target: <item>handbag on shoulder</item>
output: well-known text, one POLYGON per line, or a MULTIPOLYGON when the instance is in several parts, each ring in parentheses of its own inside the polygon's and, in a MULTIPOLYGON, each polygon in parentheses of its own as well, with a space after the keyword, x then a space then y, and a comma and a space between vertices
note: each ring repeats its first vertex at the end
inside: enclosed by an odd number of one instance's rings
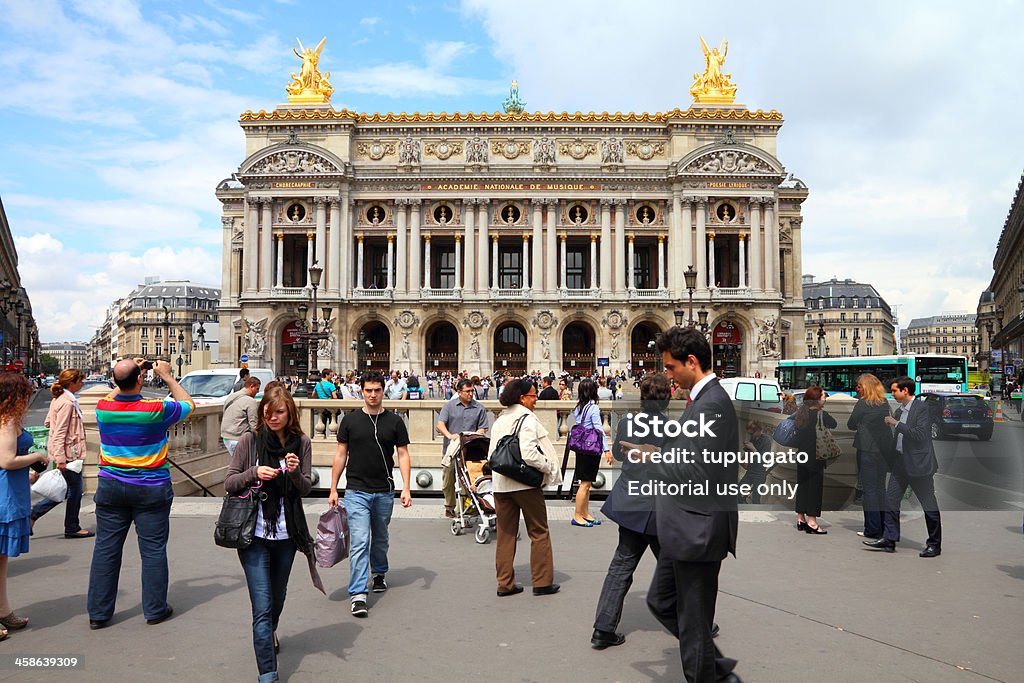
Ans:
MULTIPOLYGON (((254 492, 263 484, 252 487, 243 496, 226 495, 214 529, 214 538, 215 544, 221 547, 236 549, 244 549, 249 547, 254 540, 259 498, 254 492)), ((256 465, 256 455, 255 438, 250 444, 250 457, 251 467, 256 465)))
POLYGON ((781 421, 774 430, 773 440, 782 446, 787 447, 795 447, 797 444, 797 432, 794 414, 781 421))
POLYGON ((539 487, 543 484, 544 475, 541 471, 525 463, 522 458, 519 437, 519 432, 523 422, 528 416, 524 415, 515 423, 512 433, 505 435, 499 439, 495 448, 489 458, 489 464, 492 470, 530 487, 539 487))
MULTIPOLYGON (((602 431, 596 428, 590 427, 578 422, 571 427, 568 439, 568 448, 578 455, 599 455, 603 451, 604 435, 602 431)), ((586 413, 586 409, 580 416, 581 420, 586 413)), ((589 404, 586 408, 591 407, 589 404)))
POLYGON ((816 430, 816 459, 825 461, 826 466, 831 462, 841 456, 842 452, 838 444, 828 428, 825 427, 823 421, 823 411, 818 411, 816 430))

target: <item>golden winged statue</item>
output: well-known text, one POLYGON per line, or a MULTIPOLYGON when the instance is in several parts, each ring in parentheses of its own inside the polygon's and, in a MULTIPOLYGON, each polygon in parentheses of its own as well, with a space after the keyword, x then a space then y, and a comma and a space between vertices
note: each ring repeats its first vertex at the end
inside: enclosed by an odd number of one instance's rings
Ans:
POLYGON ((737 88, 731 81, 731 74, 724 73, 722 69, 728 50, 728 41, 724 39, 718 48, 709 48, 703 38, 699 36, 705 59, 705 70, 703 74, 694 73, 694 82, 690 89, 696 103, 723 104, 730 104, 734 102, 737 88))
POLYGON ((299 104, 318 104, 328 102, 333 92, 333 88, 329 82, 330 72, 320 73, 318 66, 320 56, 326 42, 325 36, 315 48, 306 48, 297 37, 299 50, 292 48, 294 53, 303 61, 299 74, 291 72, 292 80, 286 87, 289 96, 289 102, 299 104))

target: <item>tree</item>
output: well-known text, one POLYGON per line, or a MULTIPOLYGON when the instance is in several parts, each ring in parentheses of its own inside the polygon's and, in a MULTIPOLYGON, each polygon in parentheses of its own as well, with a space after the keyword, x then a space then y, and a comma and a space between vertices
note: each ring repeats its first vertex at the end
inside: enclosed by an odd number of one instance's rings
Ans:
POLYGON ((40 364, 42 372, 48 375, 57 375, 61 370, 60 364, 57 358, 50 354, 44 353, 40 355, 40 364))

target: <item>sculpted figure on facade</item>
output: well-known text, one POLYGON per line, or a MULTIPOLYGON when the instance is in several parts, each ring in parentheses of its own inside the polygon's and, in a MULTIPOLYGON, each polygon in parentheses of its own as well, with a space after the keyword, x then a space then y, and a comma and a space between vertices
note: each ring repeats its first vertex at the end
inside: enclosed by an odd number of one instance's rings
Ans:
POLYGON ((291 72, 292 80, 286 88, 291 98, 298 96, 305 96, 309 97, 320 96, 325 103, 333 93, 333 88, 328 81, 331 72, 325 72, 321 74, 318 68, 319 59, 326 41, 325 36, 315 48, 304 48, 301 41, 297 39, 301 53, 293 47, 293 51, 302 61, 302 65, 298 74, 291 72))
POLYGON ((479 343, 480 332, 472 332, 472 339, 470 343, 470 358, 474 360, 479 360, 481 355, 480 342, 479 343))
POLYGON ((333 358, 335 345, 337 340, 336 335, 332 332, 328 337, 318 341, 317 350, 317 358, 329 359, 333 358))
POLYGON ((486 141, 478 136, 476 136, 471 139, 466 141, 466 162, 483 164, 488 162, 488 150, 486 141))
POLYGON ((399 154, 398 163, 406 165, 416 165, 420 164, 421 156, 420 142, 408 135, 399 145, 399 154))
POLYGON ((545 332, 541 334, 541 340, 542 358, 545 360, 549 360, 551 354, 549 336, 549 332, 545 332))
POLYGON ((264 354, 266 346, 266 327, 267 319, 265 318, 259 321, 253 321, 243 317, 243 322, 245 326, 245 345, 247 354, 254 357, 262 358, 264 354))
POLYGON ((705 59, 705 70, 703 74, 695 73, 690 92, 696 101, 712 101, 726 99, 730 101, 735 97, 736 87, 730 80, 732 75, 722 71, 728 48, 728 41, 724 39, 718 48, 710 48, 701 36, 700 41, 705 59))
POLYGON ((622 142, 617 137, 611 137, 601 142, 602 164, 622 164, 624 160, 624 151, 622 142))
POLYGON ((621 333, 617 332, 613 332, 611 335, 611 341, 610 358, 614 360, 619 358, 619 339, 621 333))
POLYGON ((763 320, 754 320, 759 325, 757 345, 759 352, 762 357, 770 357, 774 358, 779 356, 777 340, 777 334, 778 318, 775 316, 771 316, 763 320))
POLYGON ((554 142, 545 136, 534 142, 534 163, 538 165, 553 166, 556 162, 556 147, 554 142))
POLYGON ((401 356, 402 360, 409 360, 410 356, 410 343, 409 338, 410 334, 407 332, 403 332, 403 338, 401 350, 401 356))

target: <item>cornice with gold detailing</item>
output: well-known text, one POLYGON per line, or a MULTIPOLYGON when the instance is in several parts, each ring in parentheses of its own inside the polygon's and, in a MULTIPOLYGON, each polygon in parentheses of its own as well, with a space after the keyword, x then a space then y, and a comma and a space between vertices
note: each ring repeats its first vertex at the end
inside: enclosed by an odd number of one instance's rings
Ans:
POLYGON ((539 123, 663 123, 673 120, 716 120, 783 121, 783 115, 775 110, 766 111, 761 110, 753 111, 738 109, 695 109, 681 110, 677 108, 669 112, 647 113, 567 113, 542 112, 513 114, 493 113, 412 113, 359 113, 348 110, 318 109, 280 109, 268 112, 263 109, 257 112, 245 111, 239 121, 350 120, 360 123, 498 123, 522 122, 539 123))

